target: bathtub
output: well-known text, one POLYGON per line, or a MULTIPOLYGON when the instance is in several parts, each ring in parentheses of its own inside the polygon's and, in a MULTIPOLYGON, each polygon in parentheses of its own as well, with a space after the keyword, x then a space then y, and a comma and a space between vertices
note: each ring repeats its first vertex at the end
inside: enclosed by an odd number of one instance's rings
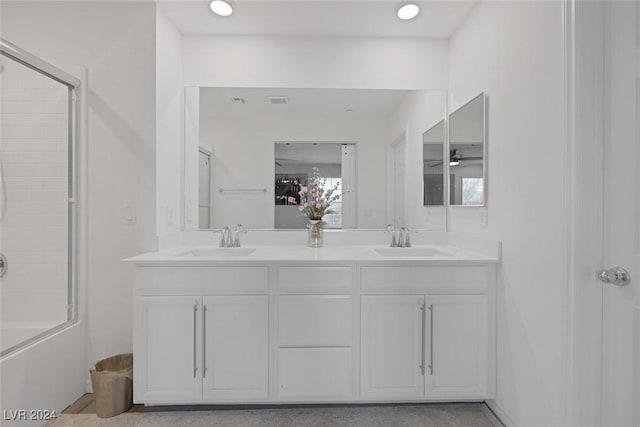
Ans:
MULTIPOLYGON (((88 369, 85 350, 86 330, 84 322, 75 321, 60 323, 56 322, 38 323, 16 322, 3 322, 0 329, 1 335, 2 358, 0 358, 1 386, 1 410, 3 414, 19 411, 46 411, 59 415, 63 409, 86 392, 86 381, 88 369)), ((50 420, 38 419, 16 420, 3 418, 0 423, 4 427, 40 427, 50 420)))
POLYGON ((0 354, 3 356, 17 350, 21 347, 43 338, 65 323, 63 320, 58 322, 2 322, 0 329, 0 354))

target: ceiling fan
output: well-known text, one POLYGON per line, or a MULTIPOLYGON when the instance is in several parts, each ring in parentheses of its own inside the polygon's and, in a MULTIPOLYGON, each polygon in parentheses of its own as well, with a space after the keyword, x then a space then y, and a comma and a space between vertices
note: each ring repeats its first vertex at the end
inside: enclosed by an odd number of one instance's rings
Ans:
MULTIPOLYGON (((482 160, 483 158, 482 156, 478 157, 479 156, 473 156, 467 157, 462 154, 458 152, 460 150, 455 149, 450 151, 450 155, 449 164, 451 166, 455 166, 459 165, 461 161, 482 160)), ((442 165, 443 161, 438 161, 429 167, 436 167, 442 165)), ((425 162, 429 162, 434 160, 425 160, 425 162)))
POLYGON ((282 158, 275 158, 275 164, 280 167, 283 167, 283 164, 279 162, 296 162, 300 161, 296 159, 282 158))

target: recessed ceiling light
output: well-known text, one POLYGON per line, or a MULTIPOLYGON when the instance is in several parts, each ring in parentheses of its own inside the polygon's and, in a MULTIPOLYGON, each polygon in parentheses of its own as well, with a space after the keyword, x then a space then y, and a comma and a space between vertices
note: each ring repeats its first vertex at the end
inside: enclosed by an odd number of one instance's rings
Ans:
POLYGON ((414 18, 418 15, 420 10, 418 6, 415 4, 407 4, 399 8, 397 15, 401 20, 409 20, 414 18))
POLYGON ((233 10, 230 4, 225 1, 221 0, 213 0, 210 4, 210 10, 217 15, 224 17, 230 16, 232 14, 233 10))
POLYGON ((352 113, 354 110, 350 108, 349 108, 345 110, 345 112, 350 113, 352 113))

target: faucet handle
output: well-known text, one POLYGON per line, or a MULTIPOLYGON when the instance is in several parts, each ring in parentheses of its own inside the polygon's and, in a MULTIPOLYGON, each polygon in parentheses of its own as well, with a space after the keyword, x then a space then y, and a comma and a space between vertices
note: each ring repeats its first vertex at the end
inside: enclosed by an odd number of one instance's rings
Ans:
MULTIPOLYGON (((223 227, 219 232, 220 232, 221 236, 220 240, 219 247, 227 247, 228 245, 228 241, 230 233, 230 231, 229 227, 223 227)), ((219 231, 214 231, 214 233, 217 232, 219 231)))
POLYGON ((237 224, 235 228, 235 233, 233 241, 233 247, 240 247, 240 233, 247 233, 247 231, 242 224, 237 224))
POLYGON ((404 247, 406 247, 408 248, 412 246, 410 239, 411 230, 407 227, 404 227, 406 234, 404 242, 404 247))
POLYGON ((395 232, 395 226, 394 228, 393 224, 389 224, 385 227, 384 232, 386 233, 395 232))

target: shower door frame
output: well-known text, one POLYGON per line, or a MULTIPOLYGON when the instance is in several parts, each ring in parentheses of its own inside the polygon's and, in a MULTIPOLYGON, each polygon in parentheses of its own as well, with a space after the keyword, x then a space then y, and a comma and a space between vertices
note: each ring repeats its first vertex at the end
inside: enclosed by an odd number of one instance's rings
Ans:
POLYGON ((67 265, 67 318, 64 322, 25 340, 12 347, 0 352, 0 359, 12 354, 59 331, 74 325, 79 320, 77 273, 78 272, 77 241, 78 232, 77 228, 78 160, 78 136, 79 132, 78 107, 81 80, 11 43, 4 39, 0 38, 0 56, 4 56, 64 85, 68 88, 68 201, 67 199, 68 213, 67 223, 68 227, 67 265))

